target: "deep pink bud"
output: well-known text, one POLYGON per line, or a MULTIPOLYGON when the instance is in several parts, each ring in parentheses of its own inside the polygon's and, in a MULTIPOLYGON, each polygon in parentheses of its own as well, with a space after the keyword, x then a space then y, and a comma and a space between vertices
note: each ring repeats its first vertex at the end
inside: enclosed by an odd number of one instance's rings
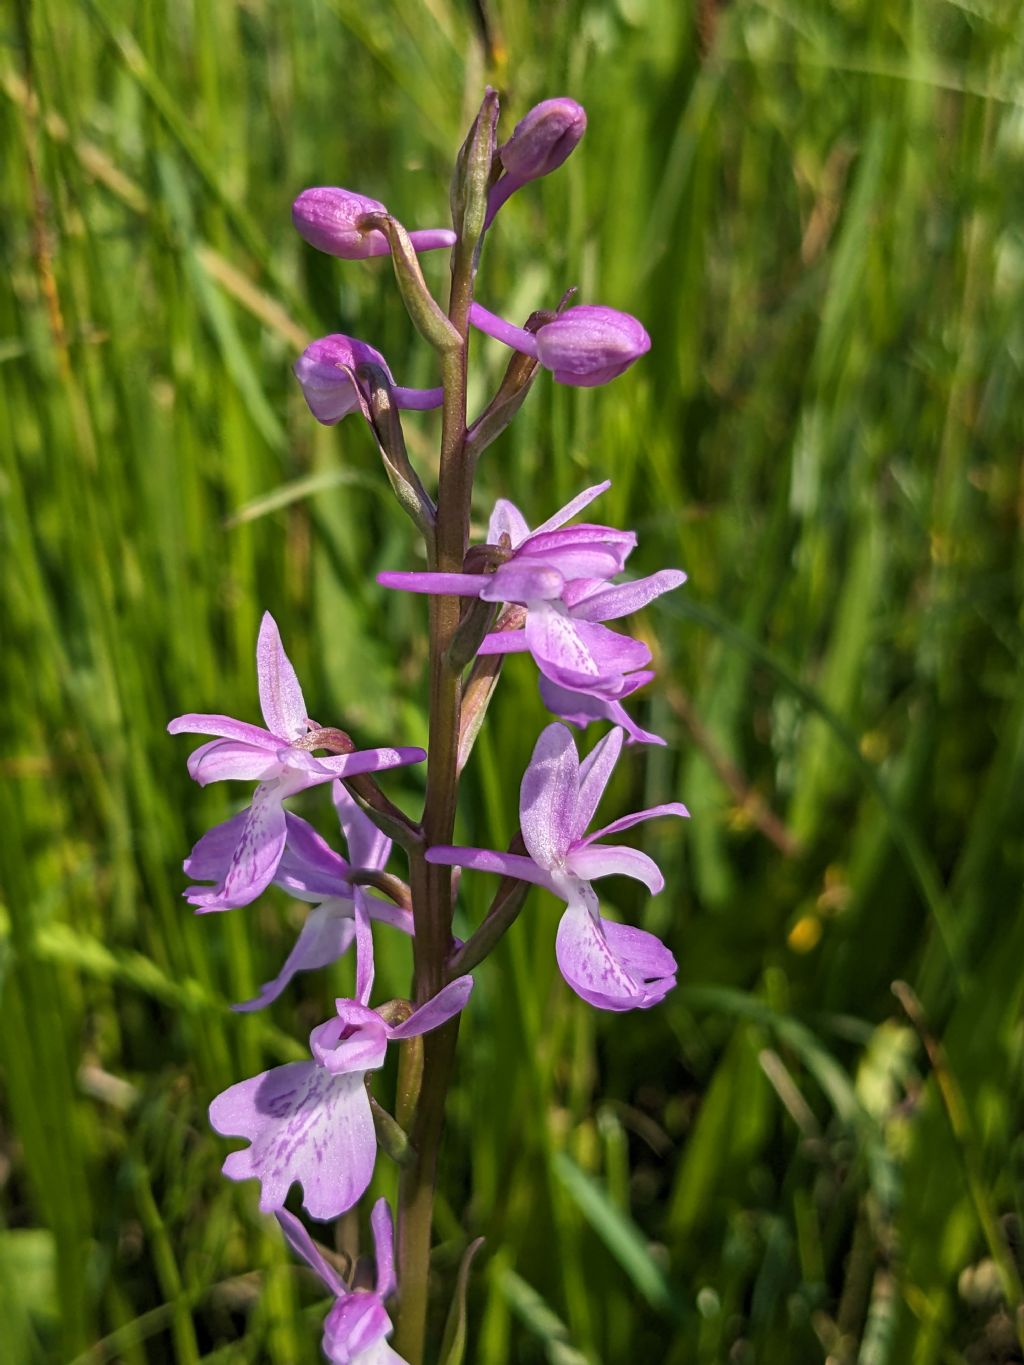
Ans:
POLYGON ((640 356, 650 349, 650 337, 639 320, 628 314, 603 306, 581 305, 567 310, 539 328, 535 335, 537 358, 543 366, 553 372, 556 381, 570 385, 588 387, 606 383, 621 374, 640 356))
POLYGON ((498 151, 506 173, 519 184, 548 174, 563 163, 583 136, 587 121, 584 109, 575 101, 565 96, 544 101, 532 108, 516 126, 510 138, 498 151))
POLYGON ((360 364, 369 362, 381 366, 390 377, 390 371, 384 359, 376 349, 356 339, 340 334, 332 334, 312 342, 296 362, 293 368, 309 407, 315 418, 325 425, 332 425, 359 408, 358 396, 351 378, 343 367, 354 369, 360 364))
MULTIPOLYGON (((384 234, 378 230, 365 231, 357 226, 357 222, 364 214, 389 212, 385 206, 377 200, 344 189, 333 187, 315 187, 303 191, 294 202, 292 210, 293 223, 300 235, 315 248, 343 259, 351 260, 390 254, 390 245, 384 234)), ((410 238, 416 250, 421 251, 452 246, 456 236, 450 229, 428 229, 410 232, 410 238)))
POLYGON ((362 231, 356 227, 356 220, 367 213, 387 213, 385 206, 378 201, 341 188, 329 187, 315 187, 304 190, 294 202, 292 209, 293 223, 302 237, 317 249, 344 259, 356 259, 389 254, 390 249, 386 237, 379 231, 362 231))

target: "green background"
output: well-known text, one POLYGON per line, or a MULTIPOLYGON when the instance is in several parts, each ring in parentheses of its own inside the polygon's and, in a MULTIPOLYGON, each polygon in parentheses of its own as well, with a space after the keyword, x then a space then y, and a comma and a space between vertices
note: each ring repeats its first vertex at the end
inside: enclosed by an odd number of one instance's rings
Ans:
MULTIPOLYGON (((360 422, 321 430, 307 414, 289 366, 310 338, 341 329, 383 349, 400 384, 435 383, 434 363, 399 307, 387 262, 344 263, 313 253, 290 228, 289 202, 304 185, 335 182, 379 198, 410 226, 444 226, 450 162, 487 80, 502 91, 504 135, 534 101, 571 93, 590 114, 586 139, 560 173, 515 195, 487 241, 479 298, 515 321, 578 283, 581 299, 629 309, 650 328, 653 352, 605 390, 566 390, 542 375, 519 421, 483 459, 475 507, 481 527, 495 495, 512 496, 534 524, 588 483, 614 479, 594 514, 641 533, 634 571, 681 565, 690 581, 634 621, 658 652, 660 676, 632 708, 670 747, 627 756, 603 810, 683 798, 694 817, 636 831, 667 873, 667 891, 650 902, 619 879, 601 884, 605 907, 662 935, 680 959, 680 987, 649 1014, 601 1015, 570 994, 552 960, 558 905, 538 892, 479 977, 464 1023, 437 1222, 438 1322, 468 1237, 488 1237, 472 1278, 468 1362, 896 1365, 1017 1360, 1022 1031, 1024 739, 1021 586, 1024 294, 1024 22, 1013 0, 526 1, 518 0, 20 1, 1 16, 0 585, 2 631, 0 1289, 5 1362, 314 1362, 324 1305, 256 1207, 256 1186, 227 1183, 204 1110, 219 1089, 303 1052, 305 1034, 350 987, 349 966, 303 978, 257 1019, 229 1011, 278 969, 300 920, 283 896, 223 916, 192 917, 180 896, 189 844, 245 798, 237 784, 195 789, 165 721, 188 709, 257 718, 253 650, 261 611, 274 611, 317 719, 350 728, 362 744, 423 741, 424 603, 379 590, 374 573, 419 562, 360 422), (907 981, 924 1014, 916 1031, 890 986, 907 981)), ((511 660, 467 776, 460 838, 495 847, 515 830, 517 784, 543 717, 529 660, 511 660)), ((406 989, 407 946, 379 934, 381 992, 406 989)), ((478 408, 502 371, 501 346, 477 346, 471 403, 478 408)), ((409 445, 429 478, 437 418, 410 415, 409 445)), ((483 914, 493 880, 467 874, 460 926, 483 914)), ((389 794, 417 803, 419 774, 390 778, 389 794)), ((374 1191, 393 1191, 394 1169, 381 1157, 374 1191)), ((429 280, 444 287, 441 254, 424 259, 429 280)), ((354 1214, 337 1231, 349 1251, 360 1232, 354 1214)), ((316 792, 295 807, 324 819, 316 792)))

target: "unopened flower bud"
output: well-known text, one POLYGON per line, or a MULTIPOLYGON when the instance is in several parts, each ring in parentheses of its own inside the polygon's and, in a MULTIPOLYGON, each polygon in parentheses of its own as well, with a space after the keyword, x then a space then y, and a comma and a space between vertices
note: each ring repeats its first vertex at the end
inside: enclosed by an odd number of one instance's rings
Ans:
MULTIPOLYGON (((443 389, 416 389, 394 386, 390 370, 381 354, 372 346, 343 334, 332 334, 312 342, 292 367, 314 418, 326 425, 333 425, 352 412, 359 410, 369 417, 371 408, 363 406, 367 401, 358 390, 351 372, 364 365, 377 366, 386 378, 397 408, 424 410, 437 407, 443 402, 443 389)), ((368 383, 371 399, 373 385, 368 383)))
POLYGON ((520 183, 547 175, 565 161, 582 137, 586 128, 586 114, 581 105, 566 96, 544 101, 532 108, 516 126, 510 138, 499 150, 500 159, 507 173, 520 183))
POLYGON ((390 372, 383 357, 372 347, 356 339, 340 334, 332 334, 312 342, 296 362, 293 368, 311 412, 317 420, 330 426, 360 408, 359 395, 350 371, 360 364, 371 363, 381 366, 390 379, 390 372))
POLYGON ((575 386, 589 387, 606 383, 621 374, 640 356, 651 348, 650 337, 639 320, 628 314, 603 306, 580 305, 569 309, 538 329, 535 336, 537 358, 541 364, 552 372, 556 381, 575 386))
MULTIPOLYGON (((294 202, 292 212, 294 226, 303 238, 317 249, 338 257, 349 260, 388 255, 391 249, 387 237, 379 230, 360 226, 360 220, 367 214, 387 214, 387 208, 377 200, 338 187, 313 187, 303 191, 294 202)), ((416 251, 450 246, 455 242, 455 233, 446 229, 413 231, 409 236, 416 251)))

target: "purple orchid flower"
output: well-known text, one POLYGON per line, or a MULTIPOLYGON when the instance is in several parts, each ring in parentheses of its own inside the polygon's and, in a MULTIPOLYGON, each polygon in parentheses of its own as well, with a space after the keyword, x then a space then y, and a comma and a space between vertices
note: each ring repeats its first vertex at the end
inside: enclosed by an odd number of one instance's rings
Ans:
POLYGON ((531 109, 515 127, 511 136, 498 152, 504 171, 501 177, 492 187, 489 194, 486 222, 488 227, 498 210, 511 194, 530 181, 549 174, 564 162, 581 139, 586 129, 586 114, 581 105, 566 96, 543 101, 531 109))
POLYGON ((387 1200, 383 1197, 374 1204, 370 1217, 375 1249, 376 1279, 375 1289, 350 1289, 325 1258, 300 1220, 286 1209, 277 1210, 276 1216, 291 1247, 311 1268, 336 1300, 325 1321, 323 1343, 324 1354, 331 1365, 406 1365, 405 1361, 386 1343, 394 1328, 383 1302, 396 1290, 393 1223, 387 1200))
MULTIPOLYGON (((265 1007, 277 999, 298 972, 323 968, 339 960, 351 947, 355 934, 355 898, 360 898, 369 917, 413 934, 413 914, 349 881, 352 870, 383 870, 391 853, 391 842, 365 815, 340 781, 332 783, 332 795, 350 855, 348 863, 304 820, 286 811, 286 844, 272 882, 298 899, 316 906, 309 912, 294 946, 277 977, 263 985, 256 998, 233 1006, 242 1013, 265 1007)), ((244 812, 208 832, 199 840, 185 864, 186 873, 198 880, 222 882, 241 833, 244 812)), ((203 895, 208 888, 192 888, 203 895)), ((200 905, 200 913, 210 908, 200 905)))
MULTIPOLYGON (((334 425, 350 413, 363 410, 351 371, 362 363, 378 364, 391 379, 391 372, 383 356, 373 346, 342 334, 332 334, 312 342, 295 363, 293 369, 312 415, 324 425, 334 425)), ((424 389, 406 388, 393 385, 392 390, 397 406, 402 409, 425 410, 438 407, 443 401, 443 388, 424 389)))
POLYGON ((556 957, 564 979, 578 995, 599 1008, 615 1011, 649 1007, 659 1002, 675 984, 676 960, 656 935, 602 918, 592 879, 616 873, 640 880, 655 894, 664 887, 663 875, 650 857, 634 848, 597 843, 599 839, 660 815, 689 815, 681 803, 667 803, 622 817, 592 834, 585 833, 621 752, 624 736, 622 729, 611 730, 580 765, 572 735, 565 726, 554 722, 541 733, 521 784, 520 813, 522 836, 530 856, 464 847, 434 846, 425 854, 428 862, 494 872, 541 885, 567 903, 556 937, 556 957))
MULTIPOLYGON (((294 201, 292 212, 293 224, 304 239, 319 250, 343 259, 352 260, 390 254, 390 245, 385 234, 376 229, 365 230, 358 226, 359 219, 365 214, 387 214, 388 210, 377 200, 338 187, 314 187, 304 190, 294 201)), ((408 235, 416 251, 450 247, 456 242, 456 234, 449 229, 415 230, 408 235)))
POLYGON ((374 980, 370 923, 361 899, 355 900, 357 998, 336 1000, 337 1016, 316 1027, 309 1037, 313 1061, 288 1063, 231 1086, 212 1101, 209 1112, 212 1127, 221 1135, 247 1138, 252 1145, 228 1155, 221 1169, 234 1180, 254 1178, 261 1182, 260 1208, 264 1213, 282 1209, 291 1185, 298 1180, 303 1188, 303 1205, 312 1218, 327 1222, 352 1207, 365 1191, 373 1173, 377 1144, 365 1077, 384 1065, 388 1044, 432 1031, 462 1010, 473 988, 472 976, 459 976, 400 1024, 392 1026, 367 1005, 374 980))
POLYGON ((648 674, 637 675, 651 660, 649 648, 641 642, 608 629, 601 622, 624 616, 686 580, 683 572, 669 569, 630 583, 610 587, 607 580, 621 570, 636 541, 636 534, 588 524, 563 529, 565 523, 610 486, 609 480, 583 491, 532 533, 518 508, 503 498, 496 504, 488 529, 488 543, 510 545, 511 557, 492 574, 382 573, 377 578, 383 586, 421 593, 473 596, 489 602, 521 603, 527 610, 525 629, 493 632, 483 639, 480 655, 529 651, 543 675, 555 686, 616 702, 647 680, 648 674))
MULTIPOLYGON (((221 881, 211 889, 190 888, 185 894, 192 904, 205 910, 224 910, 250 903, 271 883, 283 856, 288 826, 282 802, 289 796, 321 783, 421 761, 427 756, 420 748, 381 748, 316 759, 301 743, 311 728, 299 682, 282 645, 277 625, 269 613, 264 613, 257 646, 257 669, 261 707, 267 729, 221 715, 188 713, 169 722, 170 734, 191 733, 218 737, 194 750, 188 761, 189 774, 201 785, 227 779, 258 781, 252 802, 243 815, 219 827, 218 840, 235 839, 221 881)), ((209 866, 213 840, 200 855, 199 866, 209 866)), ((217 842, 218 858, 225 850, 217 842)))
POLYGON ((581 305, 567 309, 531 332, 511 324, 474 302, 470 310, 470 321, 478 329, 518 351, 532 357, 552 373, 556 382, 579 387, 591 387, 604 384, 621 375, 633 362, 650 349, 650 337, 639 320, 628 314, 604 306, 581 305))
MULTIPOLYGON (((541 698, 547 709, 565 721, 583 730, 594 721, 608 721, 624 730, 627 744, 641 743, 666 746, 664 738, 639 726, 629 715, 619 700, 575 690, 556 684, 541 673, 539 683, 541 698)), ((642 670, 628 676, 626 688, 619 696, 627 696, 652 680, 655 675, 653 670, 642 670)))

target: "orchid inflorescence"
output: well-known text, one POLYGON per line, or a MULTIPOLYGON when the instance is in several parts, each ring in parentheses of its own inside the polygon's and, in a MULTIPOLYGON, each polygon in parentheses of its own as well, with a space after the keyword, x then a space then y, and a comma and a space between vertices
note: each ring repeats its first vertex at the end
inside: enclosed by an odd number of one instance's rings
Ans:
POLYGON ((170 732, 210 736, 189 758, 189 773, 199 784, 228 779, 256 782, 250 805, 201 837, 186 862, 188 900, 201 914, 249 905, 272 884, 313 907, 280 973, 237 1010, 255 1010, 277 999, 298 972, 327 967, 354 947, 356 988, 309 1037, 310 1060, 287 1063, 229 1087, 209 1107, 214 1129, 250 1143, 225 1159, 225 1175, 260 1181, 260 1209, 276 1214, 289 1243, 335 1297, 322 1342, 334 1365, 423 1361, 434 1174, 458 1019, 473 989, 472 972, 518 916, 530 883, 542 886, 566 904, 555 939, 558 966, 571 989, 594 1007, 617 1012, 651 1007, 675 985, 676 960, 654 934, 602 917, 594 881, 620 873, 659 893, 664 877, 649 855, 604 840, 654 816, 688 814, 680 803, 658 804, 587 833, 624 745, 665 743, 632 720, 622 702, 653 677, 647 645, 608 626, 685 581, 677 569, 621 581, 636 534, 576 518, 610 486, 606 481, 586 489, 532 530, 514 502, 497 499, 482 544, 469 546, 470 504, 477 459, 513 418, 541 367, 561 383, 585 387, 609 382, 650 348, 648 335, 636 318, 609 308, 584 304, 537 311, 519 328, 477 304, 473 289, 484 235, 513 192, 560 166, 584 134, 585 112, 571 99, 547 100, 529 112, 502 146, 496 145, 497 97, 489 90, 458 158, 451 193, 453 228, 407 232, 380 202, 341 188, 309 188, 294 201, 293 222, 311 246, 349 261, 390 254, 402 298, 417 329, 439 354, 442 383, 426 391, 399 387, 380 351, 356 338, 333 334, 311 343, 294 367, 310 411, 325 426, 357 413, 368 424, 399 502, 422 533, 428 568, 379 574, 383 587, 431 595, 429 748, 358 748, 346 732, 314 723, 273 617, 264 614, 255 655, 264 728, 222 715, 186 714, 171 722, 170 732), (509 653, 532 655, 544 704, 558 719, 541 731, 520 787, 520 829, 505 852, 455 846, 452 841, 459 781, 509 653), (378 1254, 376 1289, 349 1288, 284 1201, 297 1181, 308 1216, 331 1221, 354 1206, 370 1184, 379 1145, 401 1162, 398 1275, 393 1267, 391 1210, 380 1199, 370 1215, 378 1254), (415 977, 411 998, 372 1005, 374 922, 412 936, 415 977), (471 327, 507 344, 513 354, 493 402, 471 424, 466 417, 466 361, 471 327), (442 407, 442 440, 436 494, 431 496, 407 455, 399 411, 442 407), (454 868, 501 875, 489 913, 464 944, 452 938, 454 868), (427 798, 420 820, 410 818, 386 797, 373 774, 427 760, 427 798), (347 857, 283 804, 294 794, 329 783, 347 857), (415 1039, 399 1061, 404 1127, 370 1096, 368 1078, 384 1065, 389 1044, 415 1039), (417 252, 451 248, 452 288, 447 314, 424 283, 417 252), (566 722, 579 728, 611 723, 582 762, 566 722), (408 883, 387 870, 395 843, 407 857, 408 883), (395 1353, 386 1302, 398 1284, 395 1353))

